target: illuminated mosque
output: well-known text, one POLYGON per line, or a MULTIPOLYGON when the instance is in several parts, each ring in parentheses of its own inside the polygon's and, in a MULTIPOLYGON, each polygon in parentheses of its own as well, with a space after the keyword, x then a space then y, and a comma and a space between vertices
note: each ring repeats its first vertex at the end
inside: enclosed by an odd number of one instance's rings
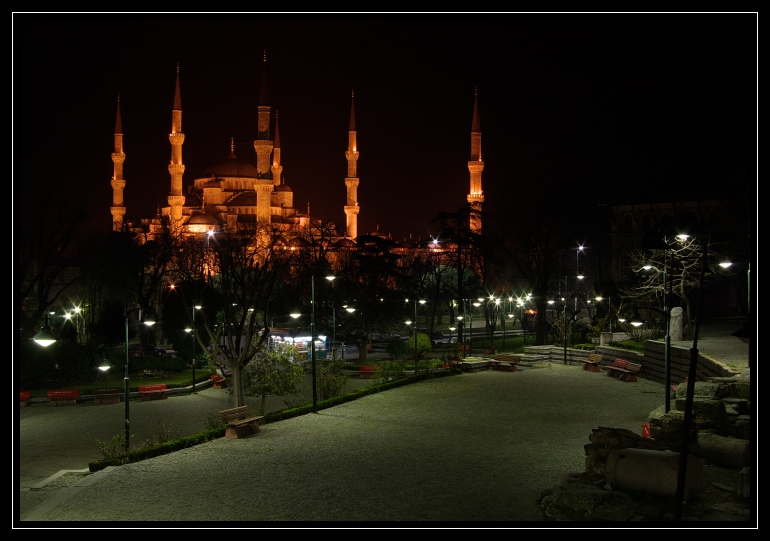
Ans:
MULTIPOLYGON (((187 193, 183 193, 183 147, 185 136, 182 130, 182 107, 178 65, 176 77, 170 134, 171 156, 169 164, 170 188, 166 206, 159 207, 157 215, 139 225, 127 223, 125 219, 124 191, 127 183, 123 176, 123 165, 125 158, 119 96, 116 117, 114 139, 111 216, 113 232, 127 229, 145 232, 151 240, 168 226, 174 234, 197 235, 234 229, 240 223, 256 224, 266 231, 280 232, 288 237, 312 224, 321 223, 316 217, 311 221, 309 211, 303 212, 295 208, 292 189, 282 180, 281 150, 277 111, 273 120, 267 99, 266 55, 263 59, 263 68, 258 108, 257 135, 253 143, 254 153, 248 161, 236 156, 231 138, 229 156, 220 163, 207 168, 188 186, 187 193)), ((359 235, 357 222, 359 214, 357 164, 359 153, 356 140, 354 94, 352 94, 347 148, 345 155, 347 162, 345 213, 346 227, 344 232, 336 231, 335 244, 352 246, 359 235)), ((481 158, 481 134, 478 110, 478 96, 476 91, 471 132, 470 187, 467 200, 471 207, 471 230, 481 233, 481 207, 484 197, 481 185, 481 176, 484 164, 481 158)), ((385 236, 378 230, 370 234, 385 236)))

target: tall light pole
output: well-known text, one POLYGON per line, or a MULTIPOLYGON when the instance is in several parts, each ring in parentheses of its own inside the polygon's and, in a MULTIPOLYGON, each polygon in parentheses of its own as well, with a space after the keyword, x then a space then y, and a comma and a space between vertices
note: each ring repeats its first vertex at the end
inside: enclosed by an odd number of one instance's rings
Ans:
POLYGON ((686 387, 685 407, 683 423, 683 430, 677 481, 676 497, 674 513, 674 521, 680 521, 684 497, 687 464, 690 446, 690 434, 692 425, 694 394, 694 390, 697 374, 698 352, 698 340, 703 293, 707 260, 707 244, 701 239, 700 267, 700 276, 698 292, 698 302, 696 310, 693 344, 690 350, 690 360, 688 370, 688 383, 686 387))
POLYGON ((192 341, 192 393, 195 394, 196 379, 195 372, 196 367, 195 352, 195 344, 197 339, 195 329, 195 310, 200 310, 202 306, 198 305, 194 305, 192 309, 192 328, 184 328, 185 332, 191 333, 192 341))
MULTIPOLYGON (((458 331, 458 343, 461 348, 462 352, 462 358, 466 358, 465 349, 465 339, 464 341, 465 336, 462 332, 458 331)), ((464 326, 464 316, 458 315, 456 318, 461 326, 464 326)), ((464 302, 463 307, 464 309, 464 302)))
MULTIPOLYGON (((469 349, 472 354, 472 341, 473 325, 472 323, 473 309, 470 310, 469 331, 469 349)), ((475 307, 477 307, 481 305, 481 303, 477 301, 471 304, 475 307)))
MULTIPOLYGON (((418 365, 418 355, 417 332, 417 303, 424 304, 428 301, 420 299, 419 302, 415 297, 414 304, 414 326, 413 330, 414 336, 414 353, 415 373, 416 376, 418 365)), ((408 320, 406 323, 409 324, 408 320)), ((405 300, 408 302, 408 299, 405 300)))
MULTIPOLYGON (((138 316, 140 321, 142 320, 141 309, 136 309, 130 310, 125 306, 125 364, 124 387, 125 417, 125 440, 124 444, 125 452, 128 453, 130 445, 130 411, 129 404, 130 400, 129 387, 129 347, 128 340, 129 318, 129 314, 134 311, 138 311, 138 316)), ((154 325, 155 321, 146 319, 143 323, 148 326, 154 325)), ((141 340, 141 331, 140 333, 140 342, 141 340)))
MULTIPOLYGON (((504 352, 505 348, 506 335, 505 320, 505 304, 503 300, 503 315, 502 319, 503 333, 503 340, 502 345, 501 352, 504 352)), ((499 312, 500 302, 501 302, 499 298, 494 300, 497 308, 498 314, 499 312)))
POLYGON ((316 364, 315 343, 316 339, 315 314, 315 298, 314 275, 311 275, 311 355, 312 377, 312 389, 313 409, 313 413, 317 413, 317 393, 316 370, 316 364))
POLYGON ((563 364, 567 364, 567 321, 566 302, 567 282, 569 276, 565 275, 565 283, 564 296, 562 297, 563 311, 563 319, 564 331, 563 342, 564 340, 563 349, 563 364))
POLYGON ((334 293, 333 282, 336 277, 330 274, 325 277, 332 285, 332 301, 333 321, 332 325, 333 329, 332 346, 332 358, 335 357, 334 353, 336 345, 336 308, 335 304, 334 293))

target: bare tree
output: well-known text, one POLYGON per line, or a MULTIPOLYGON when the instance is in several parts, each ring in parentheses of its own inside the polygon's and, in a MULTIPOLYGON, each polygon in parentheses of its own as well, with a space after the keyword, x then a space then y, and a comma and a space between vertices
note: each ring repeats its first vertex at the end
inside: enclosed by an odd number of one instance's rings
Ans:
POLYGON ((31 337, 35 332, 35 327, 43 318, 51 306, 56 304, 62 296, 80 280, 81 272, 76 262, 79 254, 78 242, 84 242, 82 229, 85 224, 87 212, 67 203, 57 189, 40 193, 25 204, 18 205, 20 213, 15 216, 16 267, 14 273, 16 289, 20 294, 19 303, 19 321, 22 340, 31 337))

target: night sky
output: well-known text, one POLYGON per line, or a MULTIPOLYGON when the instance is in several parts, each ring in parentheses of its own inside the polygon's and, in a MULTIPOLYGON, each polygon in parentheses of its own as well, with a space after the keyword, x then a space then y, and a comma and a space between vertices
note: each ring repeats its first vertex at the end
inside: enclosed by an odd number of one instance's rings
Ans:
POLYGON ((111 227, 111 157, 117 97, 120 93, 125 150, 125 203, 131 215, 153 215, 158 206, 165 206, 169 185, 171 111, 177 61, 180 65, 183 130, 184 191, 205 168, 227 158, 232 136, 239 159, 253 158, 263 51, 266 55, 271 110, 278 110, 284 181, 294 190, 294 207, 344 227, 346 158, 351 93, 354 89, 359 152, 359 235, 379 228, 401 241, 410 235, 426 239, 434 229, 430 222, 440 211, 455 211, 466 202, 474 89, 478 87, 486 210, 501 216, 521 208, 544 205, 589 212, 599 203, 660 194, 674 198, 695 194, 757 193, 757 14, 589 14, 321 15, 244 14, 171 16, 138 14, 67 15, 18 13, 13 15, 13 198, 29 197, 31 188, 61 182, 92 205, 96 227, 111 227))

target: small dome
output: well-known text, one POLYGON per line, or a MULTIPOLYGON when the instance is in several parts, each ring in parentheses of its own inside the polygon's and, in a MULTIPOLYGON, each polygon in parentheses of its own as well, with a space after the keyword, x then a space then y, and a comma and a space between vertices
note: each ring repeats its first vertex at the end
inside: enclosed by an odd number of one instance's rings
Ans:
POLYGON ((339 247, 355 247, 356 243, 352 240, 347 238, 342 238, 335 243, 339 247))
POLYGON ((191 225, 216 225, 217 221, 215 217, 205 212, 199 211, 194 211, 191 215, 187 223, 191 225))
POLYGON ((286 184, 281 184, 275 187, 274 188, 274 192, 292 192, 292 189, 286 184))

